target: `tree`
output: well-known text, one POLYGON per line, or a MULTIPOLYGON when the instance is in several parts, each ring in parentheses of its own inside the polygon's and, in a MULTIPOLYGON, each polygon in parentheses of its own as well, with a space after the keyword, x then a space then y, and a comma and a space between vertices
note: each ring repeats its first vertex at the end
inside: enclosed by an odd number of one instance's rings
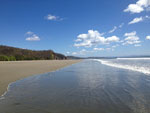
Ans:
POLYGON ((9 61, 9 58, 8 57, 4 55, 0 55, 0 61, 9 61))
POLYGON ((14 56, 10 56, 9 59, 9 61, 16 61, 16 58, 14 56))
POLYGON ((50 60, 53 60, 54 58, 54 54, 51 53, 50 56, 50 60))
POLYGON ((24 60, 24 56, 20 55, 15 55, 16 60, 24 60))

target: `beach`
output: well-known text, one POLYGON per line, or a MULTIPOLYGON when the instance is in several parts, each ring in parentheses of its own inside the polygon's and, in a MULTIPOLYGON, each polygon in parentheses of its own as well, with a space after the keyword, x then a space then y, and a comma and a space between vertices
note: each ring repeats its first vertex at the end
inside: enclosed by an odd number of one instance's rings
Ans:
POLYGON ((56 70, 64 67, 81 61, 82 60, 41 60, 37 61, 1 61, 0 64, 0 95, 1 95, 7 90, 8 84, 29 76, 33 75, 40 74, 48 72, 54 71, 56 70))
POLYGON ((83 60, 83 61, 67 67, 52 72, 24 78, 25 79, 18 80, 9 85, 8 91, 5 94, 0 100, 0 113, 150 113, 150 78, 149 74, 145 74, 145 70, 147 70, 147 66, 150 64, 150 60, 135 60, 113 59, 103 59, 99 60, 83 60), (126 66, 127 64, 131 67, 139 66, 143 68, 143 72, 141 71, 137 71, 132 69, 126 69, 121 67, 122 65, 126 66))

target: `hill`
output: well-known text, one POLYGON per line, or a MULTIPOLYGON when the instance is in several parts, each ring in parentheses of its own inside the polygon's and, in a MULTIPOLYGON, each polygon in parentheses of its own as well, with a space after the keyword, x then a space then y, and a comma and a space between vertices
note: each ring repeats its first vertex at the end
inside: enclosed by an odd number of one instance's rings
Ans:
POLYGON ((7 61, 22 60, 50 60, 57 59, 55 60, 59 59, 58 60, 66 59, 66 56, 62 55, 64 54, 55 53, 54 51, 50 50, 42 50, 38 51, 34 50, 24 49, 13 47, 0 45, 0 61, 7 61))

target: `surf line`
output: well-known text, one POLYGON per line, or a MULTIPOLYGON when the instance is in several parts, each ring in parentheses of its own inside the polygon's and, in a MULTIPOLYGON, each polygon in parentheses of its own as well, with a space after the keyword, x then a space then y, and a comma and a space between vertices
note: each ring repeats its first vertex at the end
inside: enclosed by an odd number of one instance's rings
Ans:
POLYGON ((150 69, 144 68, 146 67, 141 67, 128 65, 124 65, 115 63, 108 61, 96 59, 92 59, 99 62, 102 64, 113 67, 124 69, 128 69, 129 70, 138 72, 143 73, 147 75, 150 75, 150 69))

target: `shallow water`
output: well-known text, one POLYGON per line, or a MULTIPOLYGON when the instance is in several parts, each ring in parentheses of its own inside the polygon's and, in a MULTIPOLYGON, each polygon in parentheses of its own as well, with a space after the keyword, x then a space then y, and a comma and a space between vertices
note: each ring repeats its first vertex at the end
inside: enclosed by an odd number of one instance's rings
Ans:
POLYGON ((145 75, 145 74, 130 70, 117 68, 101 64, 100 62, 92 60, 86 60, 81 62, 57 71, 55 72, 51 72, 46 74, 29 77, 25 79, 20 80, 10 85, 9 90, 4 97, 4 99, 0 100, 0 113, 150 113, 150 76, 145 75))

